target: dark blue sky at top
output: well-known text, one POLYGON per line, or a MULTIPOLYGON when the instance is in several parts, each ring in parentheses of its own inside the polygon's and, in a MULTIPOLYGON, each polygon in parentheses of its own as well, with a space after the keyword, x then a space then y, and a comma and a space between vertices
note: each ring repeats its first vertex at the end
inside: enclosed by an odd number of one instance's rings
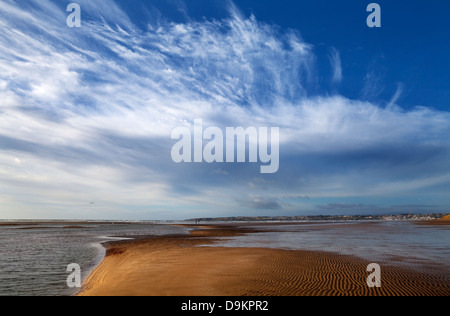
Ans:
MULTIPOLYGON (((424 106, 442 110, 450 110, 450 28, 448 20, 450 9, 450 1, 399 0, 395 1, 343 0, 339 1, 319 0, 312 1, 284 0, 271 1, 265 0, 235 0, 235 5, 247 16, 253 14, 260 21, 273 25, 278 25, 284 30, 293 29, 301 33, 304 41, 312 45, 316 61, 317 81, 308 88, 309 95, 325 95, 340 94, 352 99, 368 100, 382 106, 389 103, 399 87, 403 90, 396 104, 406 109, 416 106, 424 106), (334 85, 329 79, 332 71, 329 62, 330 51, 333 47, 339 52, 342 64, 343 82, 334 85), (366 26, 366 19, 369 14, 366 9, 370 2, 377 2, 381 7, 382 28, 371 28, 366 26), (373 86, 370 92, 364 92, 365 77, 370 74, 373 86)), ((184 22, 189 19, 200 20, 218 20, 228 17, 228 1, 218 0, 165 0, 161 1, 123 0, 118 2, 136 24, 144 28, 148 22, 160 19, 175 22, 184 22)))

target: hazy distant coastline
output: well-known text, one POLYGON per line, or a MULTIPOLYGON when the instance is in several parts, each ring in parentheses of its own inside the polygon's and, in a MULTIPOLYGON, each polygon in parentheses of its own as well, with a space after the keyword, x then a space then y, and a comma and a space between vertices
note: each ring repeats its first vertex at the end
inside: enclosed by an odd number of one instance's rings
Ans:
POLYGON ((149 224, 168 224, 188 222, 290 222, 313 221, 344 221, 367 220, 385 220, 389 221, 396 220, 412 220, 423 221, 440 219, 449 213, 403 214, 366 215, 316 215, 294 216, 242 216, 220 217, 205 217, 180 220, 100 220, 85 220, 79 219, 75 220, 47 219, 0 219, 0 226, 29 226, 46 224, 59 225, 65 225, 102 224, 134 224, 138 223, 149 224))
POLYGON ((385 215, 319 215, 297 216, 247 216, 206 218, 194 218, 187 221, 202 222, 251 222, 255 221, 257 222, 262 221, 266 222, 273 221, 290 221, 294 222, 299 221, 336 221, 359 220, 419 220, 419 221, 440 219, 448 213, 432 213, 430 214, 407 214, 385 215))

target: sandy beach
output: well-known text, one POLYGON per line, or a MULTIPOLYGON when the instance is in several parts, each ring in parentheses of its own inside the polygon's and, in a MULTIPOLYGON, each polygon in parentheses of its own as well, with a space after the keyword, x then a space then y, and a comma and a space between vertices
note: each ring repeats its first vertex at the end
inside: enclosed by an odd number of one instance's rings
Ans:
POLYGON ((327 296, 344 295, 365 296, 420 295, 433 296, 450 294, 450 284, 447 271, 423 271, 411 270, 398 266, 383 266, 382 288, 369 288, 366 283, 367 275, 366 268, 369 262, 357 257, 327 252, 271 249, 261 248, 240 248, 206 247, 214 242, 213 237, 235 236, 249 231, 243 228, 232 226, 211 226, 199 227, 188 236, 169 236, 148 238, 131 241, 111 243, 107 245, 107 254, 104 260, 87 279, 79 296, 327 296))

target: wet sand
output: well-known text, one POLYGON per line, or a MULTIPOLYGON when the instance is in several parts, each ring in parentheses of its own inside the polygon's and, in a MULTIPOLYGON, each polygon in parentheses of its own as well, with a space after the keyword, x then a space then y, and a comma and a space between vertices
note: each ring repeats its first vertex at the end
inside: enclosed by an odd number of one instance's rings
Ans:
POLYGON ((439 219, 426 221, 417 221, 416 224, 423 225, 450 225, 450 215, 447 215, 439 219))
POLYGON ((87 279, 79 295, 84 296, 328 296, 343 295, 366 296, 421 296, 448 296, 450 292, 450 281, 448 271, 409 270, 399 266, 382 266, 382 288, 369 288, 365 282, 369 274, 366 269, 370 262, 357 257, 333 253, 314 251, 285 250, 261 248, 239 248, 207 247, 214 243, 213 237, 237 236, 251 231, 237 226, 221 226, 207 225, 198 227, 188 236, 169 236, 145 238, 132 241, 115 242, 107 244, 107 254, 104 260, 87 279))

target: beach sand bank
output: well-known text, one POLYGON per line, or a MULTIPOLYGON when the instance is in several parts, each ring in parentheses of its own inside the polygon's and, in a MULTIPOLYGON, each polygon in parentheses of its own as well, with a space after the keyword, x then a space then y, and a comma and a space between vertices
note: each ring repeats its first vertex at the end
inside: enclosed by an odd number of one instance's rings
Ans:
POLYGON ((357 257, 326 252, 270 249, 262 248, 239 248, 207 247, 214 243, 214 237, 235 236, 249 231, 235 226, 220 226, 206 225, 192 231, 189 236, 174 236, 154 237, 131 241, 114 242, 107 245, 107 254, 104 260, 87 279, 79 296, 86 296, 318 296, 349 295, 361 296, 418 295, 441 295, 448 296, 450 292, 450 281, 444 270, 442 273, 411 270, 397 266, 382 266, 382 288, 369 288, 365 282, 369 274, 366 269, 370 262, 357 257))

